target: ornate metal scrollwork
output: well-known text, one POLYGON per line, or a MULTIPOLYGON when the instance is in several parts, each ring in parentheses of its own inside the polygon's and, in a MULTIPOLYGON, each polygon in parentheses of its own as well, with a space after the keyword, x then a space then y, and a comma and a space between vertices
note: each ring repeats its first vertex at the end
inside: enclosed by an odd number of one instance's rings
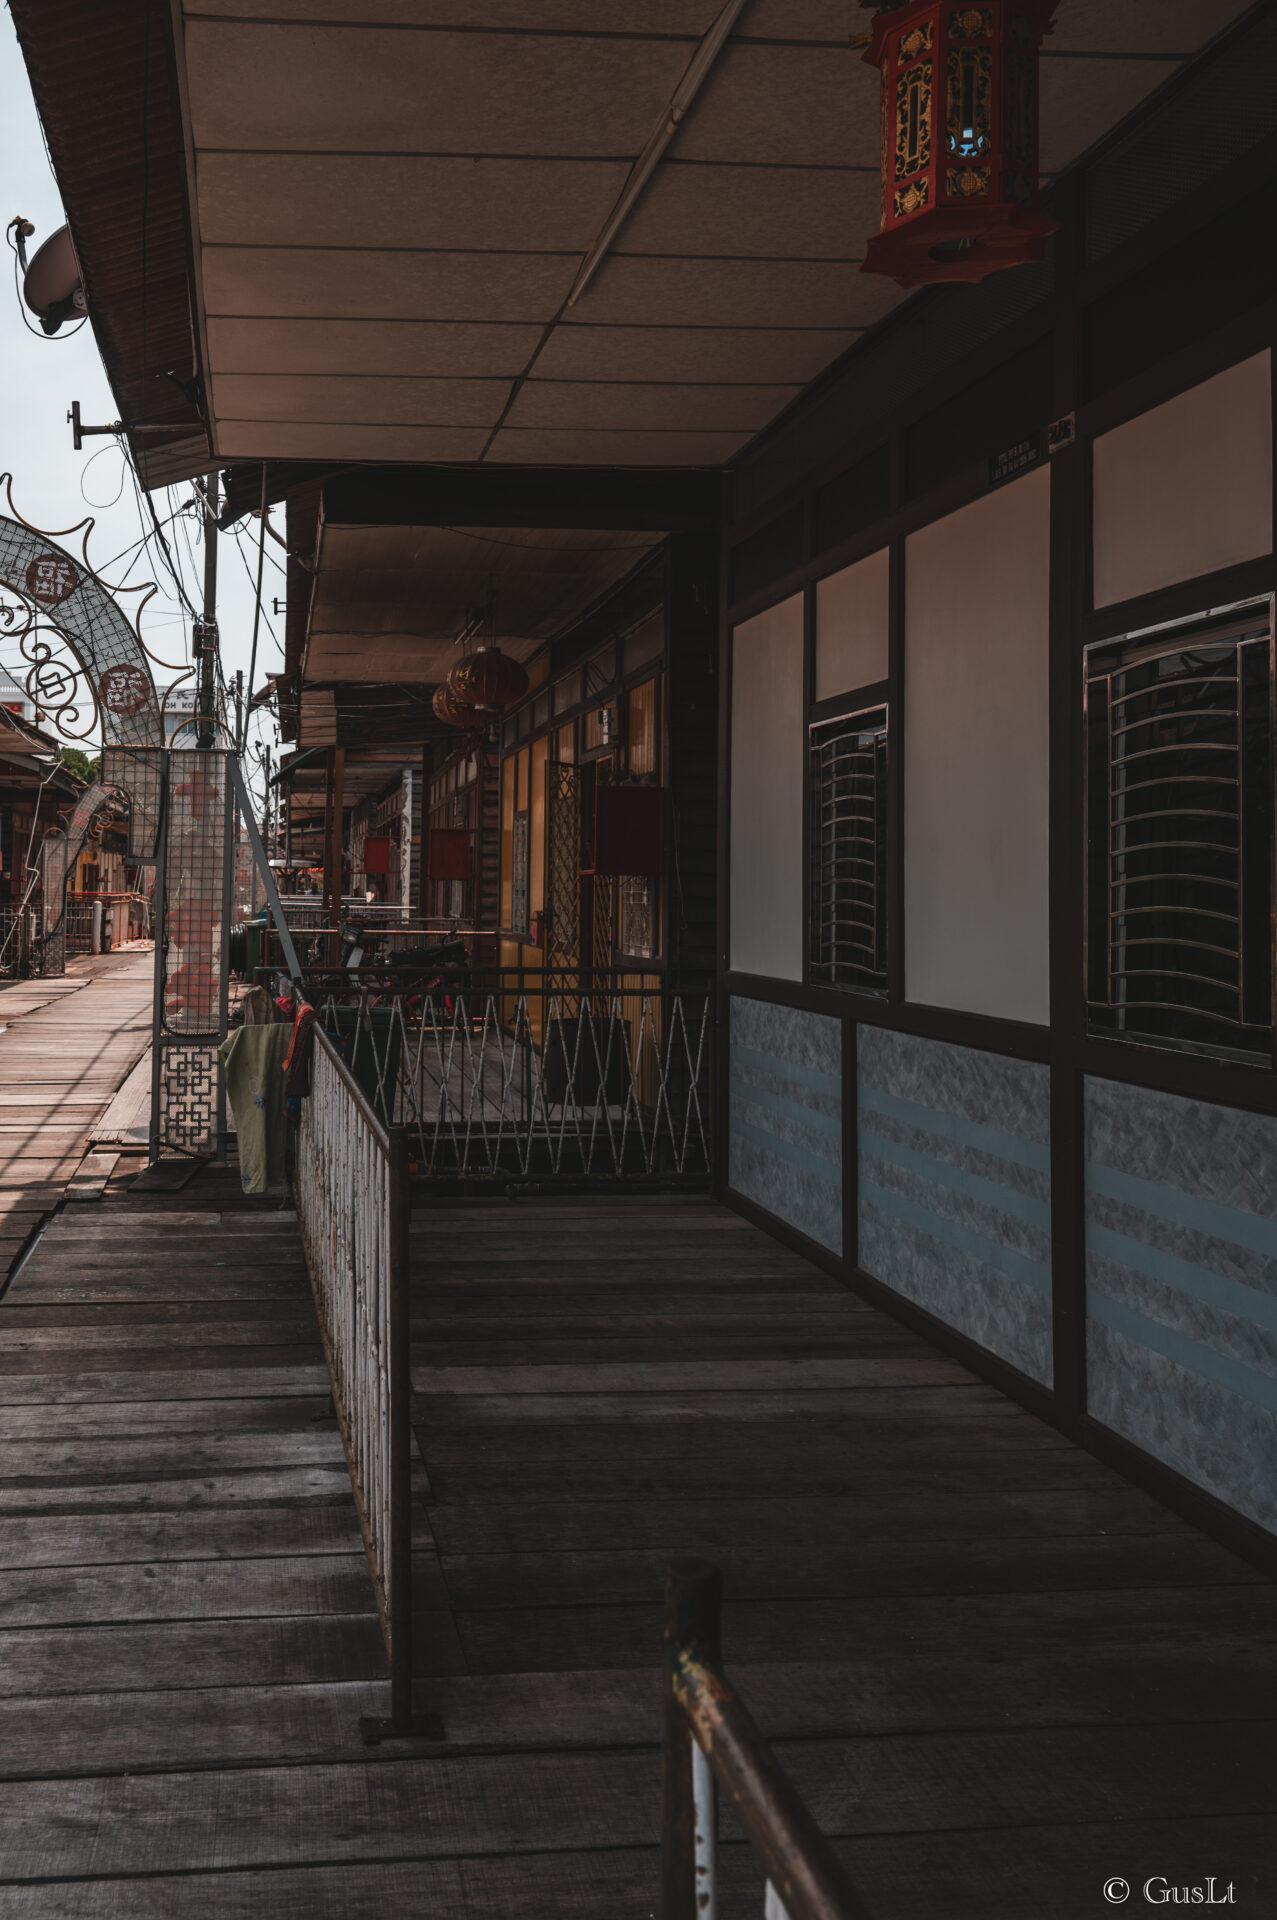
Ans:
POLYGON ((35 612, 18 641, 22 657, 30 663, 24 685, 42 724, 50 724, 65 740, 87 739, 95 730, 98 717, 97 703, 80 662, 57 630, 39 626, 35 612), (87 719, 81 724, 81 712, 87 705, 87 719))
MULTIPOLYGON (((100 726, 106 745, 162 746, 163 728, 147 652, 137 628, 116 603, 116 590, 98 576, 87 556, 87 542, 94 523, 90 517, 68 532, 83 531, 82 558, 74 558, 52 536, 24 521, 13 507, 10 481, 7 516, 0 514, 0 628, 17 643, 28 668, 26 689, 42 717, 67 740, 86 739, 100 726)), ((155 587, 138 588, 138 616, 155 587)))

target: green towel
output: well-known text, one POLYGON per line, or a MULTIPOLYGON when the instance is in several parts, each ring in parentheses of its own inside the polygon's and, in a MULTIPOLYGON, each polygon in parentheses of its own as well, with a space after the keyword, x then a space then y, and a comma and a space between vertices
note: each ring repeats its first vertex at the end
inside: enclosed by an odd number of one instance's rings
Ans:
POLYGON ((232 1033, 219 1050, 224 1070, 227 1093, 235 1120, 242 1188, 246 1194, 261 1194, 285 1181, 286 1163, 285 1082, 282 1066, 292 1034, 291 1025, 247 1025, 232 1033))

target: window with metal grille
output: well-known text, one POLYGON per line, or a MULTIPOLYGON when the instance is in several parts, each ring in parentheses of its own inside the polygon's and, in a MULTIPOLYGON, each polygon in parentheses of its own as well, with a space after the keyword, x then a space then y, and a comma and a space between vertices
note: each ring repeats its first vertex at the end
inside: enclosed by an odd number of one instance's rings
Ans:
POLYGON ((886 888, 887 709, 880 706, 813 724, 810 729, 810 784, 812 813, 810 910, 810 979, 816 984, 883 994, 887 993, 886 888))
POLYGON ((1274 682, 1271 602, 1088 649, 1086 671, 1088 851, 1087 995, 1090 1032, 1096 1035, 1230 1058, 1271 1063, 1274 1043, 1273 854, 1274 800, 1274 682))

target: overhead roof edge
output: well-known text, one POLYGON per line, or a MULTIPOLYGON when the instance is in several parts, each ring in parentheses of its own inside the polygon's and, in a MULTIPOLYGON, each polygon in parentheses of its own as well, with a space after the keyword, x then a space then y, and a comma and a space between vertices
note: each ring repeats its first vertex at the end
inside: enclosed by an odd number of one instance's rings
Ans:
POLYGON ((665 532, 717 525, 720 505, 719 470, 661 469, 404 466, 357 468, 327 480, 323 487, 323 518, 326 525, 449 526, 512 526, 665 532))
POLYGON ((89 317, 123 424, 130 429, 129 442, 144 486, 160 486, 214 465, 203 405, 204 378, 193 315, 193 252, 185 146, 169 6, 133 0, 11 0, 10 8, 88 295, 89 317))

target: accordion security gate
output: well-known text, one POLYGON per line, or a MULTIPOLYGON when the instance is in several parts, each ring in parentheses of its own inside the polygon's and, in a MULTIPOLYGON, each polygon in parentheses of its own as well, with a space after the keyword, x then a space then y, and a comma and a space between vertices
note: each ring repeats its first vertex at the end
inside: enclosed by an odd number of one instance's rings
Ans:
POLYGON ((340 1038, 348 1064, 383 1116, 404 1126, 417 1172, 433 1178, 536 1181, 657 1180, 705 1186, 711 1172, 710 1072, 713 1054, 713 997, 708 989, 671 989, 629 976, 594 977, 561 987, 532 985, 524 979, 422 1003, 374 994, 319 1002, 321 1023, 340 1038))

